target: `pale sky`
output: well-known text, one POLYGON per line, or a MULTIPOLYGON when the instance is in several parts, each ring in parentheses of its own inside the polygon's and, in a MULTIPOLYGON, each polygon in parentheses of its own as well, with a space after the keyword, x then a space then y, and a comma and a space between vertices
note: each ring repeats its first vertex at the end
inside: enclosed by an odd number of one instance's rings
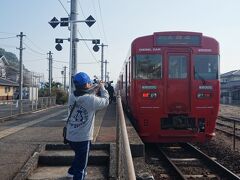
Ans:
MULTIPOLYGON (((127 53, 133 40, 139 36, 150 35, 154 32, 167 31, 189 31, 200 32, 207 36, 215 38, 220 44, 220 66, 221 74, 233 70, 240 69, 240 60, 237 55, 240 51, 240 0, 156 0, 78 0, 78 20, 85 20, 90 14, 98 21, 90 28, 84 23, 79 23, 78 28, 83 38, 99 38, 101 42, 108 45, 105 49, 104 60, 109 61, 108 68, 110 75, 110 79, 116 81, 127 53)), ((48 76, 48 68, 47 55, 48 51, 53 51, 53 77, 54 81, 62 81, 61 72, 63 66, 68 66, 69 58, 69 42, 65 41, 62 45, 64 49, 60 52, 55 50, 55 38, 69 38, 69 32, 67 28, 58 26, 54 29, 47 23, 55 16, 59 19, 68 16, 66 12, 60 3, 61 2, 67 11, 70 12, 70 3, 66 0, 0 0, 0 47, 6 50, 14 53, 19 57, 19 50, 15 49, 19 46, 19 38, 1 39, 7 37, 12 37, 22 32, 27 36, 24 39, 23 63, 31 71, 43 73, 47 82, 48 76), (63 61, 64 63, 56 61, 63 61)), ((78 71, 82 71, 86 72, 93 78, 94 74, 100 77, 100 63, 101 55, 100 51, 97 53, 93 51, 91 42, 86 42, 88 49, 84 42, 79 42, 78 49, 78 71)), ((77 38, 82 38, 79 34, 77 38)))

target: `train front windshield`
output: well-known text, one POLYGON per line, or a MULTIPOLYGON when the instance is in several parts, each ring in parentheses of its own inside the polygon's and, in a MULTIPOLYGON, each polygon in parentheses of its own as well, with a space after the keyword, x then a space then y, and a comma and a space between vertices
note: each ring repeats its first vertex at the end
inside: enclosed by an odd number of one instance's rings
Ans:
POLYGON ((144 55, 136 55, 135 60, 135 78, 138 79, 161 79, 162 77, 162 56, 158 54, 146 54, 144 55))
POLYGON ((219 56, 217 55, 196 55, 194 58, 194 74, 195 80, 214 80, 219 79, 219 56))

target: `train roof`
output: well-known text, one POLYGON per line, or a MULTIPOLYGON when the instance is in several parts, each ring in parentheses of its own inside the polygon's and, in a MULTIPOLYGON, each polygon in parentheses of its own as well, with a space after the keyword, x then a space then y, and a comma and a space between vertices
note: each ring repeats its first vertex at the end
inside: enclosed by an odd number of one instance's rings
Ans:
POLYGON ((153 34, 144 36, 138 37, 132 41, 131 45, 133 46, 134 44, 143 43, 153 43, 155 47, 160 46, 178 46, 176 47, 182 46, 184 45, 193 47, 196 46, 196 47, 201 46, 206 46, 210 44, 215 43, 216 44, 214 45, 219 47, 219 44, 217 40, 212 37, 207 36, 203 35, 204 34, 200 32, 182 31, 164 31, 162 32, 154 32, 153 34), (179 37, 182 36, 181 38, 179 37))
POLYGON ((137 41, 139 39, 150 37, 154 37, 158 35, 197 35, 202 37, 211 39, 217 41, 217 40, 212 37, 204 35, 202 35, 204 34, 200 32, 188 31, 162 31, 160 32, 154 32, 153 34, 149 35, 142 36, 138 37, 137 38, 133 40, 133 42, 137 41))

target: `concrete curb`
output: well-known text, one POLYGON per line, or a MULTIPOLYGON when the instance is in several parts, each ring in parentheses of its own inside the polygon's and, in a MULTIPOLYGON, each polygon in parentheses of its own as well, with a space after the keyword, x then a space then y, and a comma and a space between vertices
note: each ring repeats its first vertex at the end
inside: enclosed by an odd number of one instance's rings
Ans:
MULTIPOLYGON (((71 149, 69 145, 67 144, 46 144, 45 150, 69 150, 71 149)), ((102 149, 108 150, 110 145, 107 143, 93 143, 91 147, 91 150, 95 150, 102 149)))
POLYGON ((14 180, 23 180, 27 179, 28 176, 36 169, 38 165, 38 161, 40 153, 45 150, 45 145, 39 145, 35 150, 35 151, 31 157, 30 157, 21 170, 17 174, 13 179, 14 180))
POLYGON ((109 162, 109 174, 108 176, 109 180, 116 180, 117 178, 116 159, 116 144, 112 143, 110 145, 110 151, 109 155, 110 153, 109 162))

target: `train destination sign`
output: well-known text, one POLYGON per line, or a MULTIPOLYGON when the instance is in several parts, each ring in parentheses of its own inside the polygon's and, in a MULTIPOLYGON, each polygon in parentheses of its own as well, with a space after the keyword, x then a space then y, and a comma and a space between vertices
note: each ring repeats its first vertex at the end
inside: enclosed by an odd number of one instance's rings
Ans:
POLYGON ((201 36, 197 35, 161 35, 157 36, 155 41, 156 43, 156 45, 188 45, 195 46, 193 45, 199 46, 201 43, 201 36))

